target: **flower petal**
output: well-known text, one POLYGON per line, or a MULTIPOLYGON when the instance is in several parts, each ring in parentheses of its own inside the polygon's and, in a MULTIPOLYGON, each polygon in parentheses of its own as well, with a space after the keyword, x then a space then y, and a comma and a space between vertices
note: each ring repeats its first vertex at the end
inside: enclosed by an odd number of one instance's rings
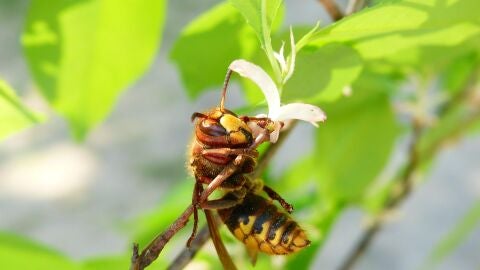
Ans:
POLYGON ((317 122, 322 122, 326 120, 326 115, 321 109, 316 106, 308 104, 302 103, 291 103, 280 107, 278 114, 274 120, 281 121, 291 119, 296 119, 306 121, 318 127, 317 122))
POLYGON ((258 66, 243 59, 233 61, 228 68, 238 73, 238 74, 242 76, 248 78, 257 84, 264 94, 268 104, 269 110, 269 117, 277 115, 280 108, 280 99, 278 90, 275 84, 268 74, 264 70, 258 66))

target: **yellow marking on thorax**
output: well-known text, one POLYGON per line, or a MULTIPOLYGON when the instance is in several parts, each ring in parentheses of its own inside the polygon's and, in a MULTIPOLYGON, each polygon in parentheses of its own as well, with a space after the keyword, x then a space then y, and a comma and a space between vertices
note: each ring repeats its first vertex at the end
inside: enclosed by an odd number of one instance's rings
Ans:
POLYGON ((229 132, 239 131, 241 127, 242 128, 250 132, 250 128, 240 119, 230 114, 224 114, 220 119, 220 124, 229 132))
POLYGON ((247 138, 243 132, 239 131, 235 131, 229 134, 230 140, 231 143, 236 144, 240 144, 245 143, 247 142, 247 138))

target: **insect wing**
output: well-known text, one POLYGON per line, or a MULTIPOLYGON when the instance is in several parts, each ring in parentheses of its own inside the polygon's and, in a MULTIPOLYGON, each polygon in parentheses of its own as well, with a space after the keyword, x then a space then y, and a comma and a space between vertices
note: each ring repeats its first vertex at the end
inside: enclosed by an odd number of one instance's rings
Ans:
POLYGON ((213 215, 212 211, 208 210, 204 210, 211 238, 221 262, 225 270, 237 270, 237 269, 232 260, 231 257, 225 247, 221 238, 219 234, 218 227, 214 216, 213 215))

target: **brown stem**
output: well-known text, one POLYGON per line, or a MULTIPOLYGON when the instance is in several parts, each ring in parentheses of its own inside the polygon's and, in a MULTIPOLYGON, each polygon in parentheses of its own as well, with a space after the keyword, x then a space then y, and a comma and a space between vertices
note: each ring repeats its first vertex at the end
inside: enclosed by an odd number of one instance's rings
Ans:
POLYGON ((130 270, 142 270, 153 262, 159 255, 163 248, 166 244, 175 234, 177 232, 187 224, 189 218, 193 212, 193 207, 191 204, 183 213, 174 223, 170 225, 168 229, 160 234, 138 255, 138 245, 134 243, 133 249, 132 260, 130 270))
MULTIPOLYGON (((185 247, 177 257, 173 261, 170 265, 168 269, 172 270, 183 269, 194 257, 198 251, 210 238, 209 230, 208 226, 204 226, 198 233, 194 240, 193 240, 190 248, 185 247)), ((255 170, 252 174, 252 177, 256 178, 260 177, 263 173, 276 152, 279 148, 285 141, 288 136, 296 125, 296 120, 289 125, 289 127, 282 131, 281 135, 278 141, 274 144, 270 144, 263 154, 259 159, 259 161, 255 170)), ((221 224, 219 220, 215 219, 216 224, 220 226, 221 224)))
MULTIPOLYGON (((196 254, 202 247, 210 238, 210 235, 208 226, 204 226, 197 234, 193 240, 191 244, 190 248, 185 247, 179 255, 172 262, 168 268, 168 270, 181 270, 193 259, 196 254)), ((215 221, 218 226, 221 222, 217 219, 215 221)))
POLYGON ((344 17, 343 13, 338 6, 333 0, 318 0, 324 7, 325 9, 329 14, 333 21, 337 21, 343 18, 344 17))
POLYGON ((365 4, 365 0, 350 0, 348 3, 345 13, 346 16, 348 16, 356 12, 362 8, 365 4))
MULTIPOLYGON (((413 135, 409 150, 409 160, 398 182, 397 186, 392 194, 383 211, 383 213, 390 211, 398 206, 401 202, 405 200, 412 191, 413 179, 414 174, 420 166, 422 162, 427 162, 434 157, 446 142, 468 130, 470 126, 480 119, 480 108, 476 105, 469 115, 451 133, 435 142, 431 147, 419 154, 417 147, 421 138, 422 130, 421 121, 413 120, 413 135)), ((380 230, 382 225, 382 213, 374 219, 372 223, 362 236, 347 258, 338 269, 341 270, 347 270, 352 269, 358 260, 367 250, 373 239, 380 230)), ((441 112, 443 116, 454 107, 466 102, 469 102, 470 96, 475 94, 475 89, 472 91, 465 90, 471 95, 462 95, 464 98, 462 103, 458 99, 452 99, 450 102, 454 104, 447 104, 448 109, 441 112)))
MULTIPOLYGON (((399 189, 396 189, 396 192, 387 203, 384 212, 386 212, 396 207, 402 200, 406 198, 411 191, 411 189, 413 182, 414 174, 418 166, 419 156, 417 149, 421 134, 422 128, 420 121, 414 120, 413 123, 413 132, 411 142, 409 148, 409 161, 398 183, 399 189)), ((358 260, 365 252, 368 248, 376 234, 380 231, 382 223, 381 218, 375 218, 370 226, 364 233, 361 238, 346 259, 339 268, 339 270, 351 270, 358 260)))

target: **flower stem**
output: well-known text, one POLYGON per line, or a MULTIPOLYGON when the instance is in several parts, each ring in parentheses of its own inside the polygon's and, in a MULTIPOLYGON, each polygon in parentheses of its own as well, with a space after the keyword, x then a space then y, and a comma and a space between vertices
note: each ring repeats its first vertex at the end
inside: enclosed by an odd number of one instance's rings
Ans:
POLYGON ((279 66, 274 57, 274 52, 272 47, 270 33, 271 35, 270 27, 268 26, 267 15, 267 0, 262 0, 261 2, 262 30, 262 34, 263 42, 262 46, 266 54, 272 68, 274 74, 274 78, 278 88, 282 81, 281 71, 279 66))

